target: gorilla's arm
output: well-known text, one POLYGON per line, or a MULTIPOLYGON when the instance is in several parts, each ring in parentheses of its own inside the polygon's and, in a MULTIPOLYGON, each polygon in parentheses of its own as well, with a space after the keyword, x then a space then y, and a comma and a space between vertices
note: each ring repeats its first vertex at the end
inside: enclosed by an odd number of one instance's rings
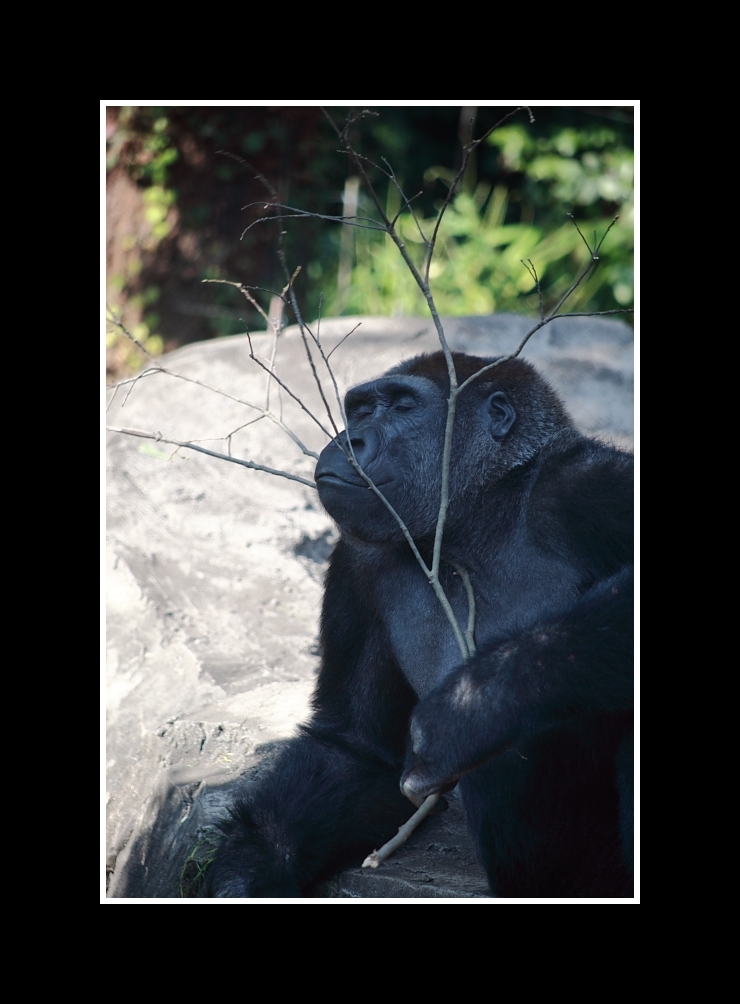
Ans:
POLYGON ((479 653, 418 704, 411 719, 412 750, 403 779, 404 790, 417 801, 457 779, 485 761, 532 736, 588 714, 629 712, 633 705, 632 649, 633 645, 633 572, 629 567, 590 588, 563 616, 551 619, 507 639, 501 639, 479 653))
POLYGON ((409 803, 399 790, 410 711, 416 698, 390 655, 391 648, 375 615, 362 575, 344 542, 339 542, 330 563, 322 617, 323 661, 313 701, 315 712, 309 724, 287 745, 266 777, 246 791, 232 811, 232 818, 216 859, 209 870, 207 893, 223 897, 259 897, 302 896, 316 881, 352 864, 359 864, 368 853, 385 842, 409 816, 409 803))
POLYGON ((232 812, 233 820, 208 877, 208 895, 220 897, 300 897, 317 881, 353 864, 359 864, 368 853, 383 844, 410 815, 409 802, 399 793, 400 764, 393 769, 329 742, 324 743, 309 733, 293 740, 264 782, 240 800, 232 812))

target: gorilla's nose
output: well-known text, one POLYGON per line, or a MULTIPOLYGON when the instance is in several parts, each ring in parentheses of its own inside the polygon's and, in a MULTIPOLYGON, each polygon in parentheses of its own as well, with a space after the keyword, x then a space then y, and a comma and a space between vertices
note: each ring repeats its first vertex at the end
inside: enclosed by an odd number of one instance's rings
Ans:
POLYGON ((380 438, 377 432, 373 428, 369 428, 360 433, 352 433, 350 439, 355 456, 359 464, 364 468, 376 458, 379 452, 380 442, 380 438))

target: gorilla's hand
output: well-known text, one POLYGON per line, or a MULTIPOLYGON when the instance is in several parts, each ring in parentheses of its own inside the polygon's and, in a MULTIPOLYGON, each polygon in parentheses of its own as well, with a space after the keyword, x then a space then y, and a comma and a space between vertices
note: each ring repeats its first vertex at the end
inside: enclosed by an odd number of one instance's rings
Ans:
POLYGON ((401 782, 401 790, 418 807, 430 794, 442 794, 454 788, 459 778, 470 769, 467 762, 470 753, 460 740, 458 714, 454 704, 455 690, 444 684, 426 697, 415 707, 410 724, 410 748, 401 782))
POLYGON ((515 655, 511 644, 461 667, 450 675, 444 683, 421 700, 414 710, 410 724, 410 749, 401 783, 402 791, 416 805, 431 793, 449 791, 460 778, 490 758, 504 751, 513 741, 509 710, 498 685, 501 666, 515 655))
MULTIPOLYGON (((429 795, 447 793, 457 785, 457 779, 452 780, 441 777, 438 770, 435 766, 411 754, 407 761, 407 766, 401 780, 401 791, 415 806, 420 807, 429 795)), ((447 808, 446 800, 442 799, 437 811, 447 808)))

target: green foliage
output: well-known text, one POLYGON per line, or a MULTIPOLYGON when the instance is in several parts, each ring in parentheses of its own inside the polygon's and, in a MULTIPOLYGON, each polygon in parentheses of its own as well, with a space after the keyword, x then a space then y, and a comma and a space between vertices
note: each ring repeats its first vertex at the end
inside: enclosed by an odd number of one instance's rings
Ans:
POLYGON ((212 827, 207 827, 200 835, 187 857, 180 872, 179 885, 180 898, 198 898, 202 893, 207 871, 215 858, 217 848, 222 836, 212 827))
MULTIPOLYGON (((501 180, 494 186, 483 180, 471 191, 460 191, 446 210, 429 276, 439 312, 451 315, 479 314, 497 311, 536 312, 539 304, 534 280, 522 262, 531 259, 541 282, 545 307, 552 307, 589 260, 589 252, 567 213, 573 213, 590 243, 602 236, 615 214, 621 217, 604 244, 599 265, 569 299, 568 310, 629 308, 633 301, 633 205, 632 200, 633 154, 615 130, 602 127, 588 129, 562 128, 547 136, 533 136, 522 123, 499 129, 488 142, 498 149, 501 180)), ((328 312, 404 315, 424 315, 426 304, 389 236, 358 227, 355 231, 355 259, 348 296, 342 305, 330 299, 328 312)), ((423 261, 424 245, 420 231, 428 238, 433 231, 435 216, 415 221, 409 211, 398 217, 397 230, 418 265, 423 261)), ((441 178, 450 184, 453 172, 438 166, 426 172, 425 181, 441 178)), ((392 217, 399 209, 398 192, 389 187, 387 212, 392 217)), ((362 215, 372 215, 367 202, 361 208, 362 215)))
MULTIPOLYGON (((147 359, 135 343, 128 338, 116 323, 118 312, 117 304, 108 306, 106 320, 109 327, 106 333, 106 349, 114 352, 118 366, 125 366, 129 372, 137 372, 147 359)), ((165 348, 161 335, 151 333, 158 325, 158 318, 156 314, 146 313, 144 321, 134 325, 130 333, 151 356, 160 356, 165 348)), ((150 303, 158 297, 157 288, 148 288, 142 296, 132 298, 137 305, 150 303)))
MULTIPOLYGON (((268 178, 282 201, 311 213, 339 215, 349 164, 337 151, 337 138, 319 109, 302 107, 142 107, 109 108, 107 168, 134 181, 142 198, 134 214, 123 202, 107 293, 114 310, 153 352, 188 341, 263 327, 262 319, 232 287, 200 286, 203 278, 237 279, 264 290, 281 289, 285 279, 276 253, 278 229, 284 229, 285 252, 290 269, 302 265, 295 288, 306 316, 316 316, 323 296, 323 314, 425 315, 425 304, 396 247, 381 233, 353 228, 350 242, 341 240, 342 228, 309 217, 249 227, 264 211, 265 188, 258 176, 268 178), (338 287, 340 244, 344 252, 341 299, 338 287)), ((587 260, 587 252, 566 214, 572 211, 590 242, 619 213, 621 218, 604 245, 601 262, 569 302, 568 309, 609 309, 632 305, 632 134, 631 109, 550 107, 536 108, 534 125, 519 116, 478 149, 444 221, 431 272, 432 288, 441 311, 452 315, 498 311, 537 312, 537 296, 522 259, 531 258, 541 278, 546 306, 554 304, 587 260)), ((401 205, 397 193, 371 162, 382 166, 385 157, 412 196, 424 234, 430 235, 437 210, 460 161, 460 108, 451 107, 381 107, 353 131, 353 141, 364 158, 379 194, 394 214, 401 205)), ((424 249, 415 223, 408 212, 399 217, 398 230, 415 260, 421 262, 424 249)), ((111 354, 133 368, 142 354, 114 333, 108 338, 111 354)), ((478 107, 475 134, 481 134, 501 116, 501 108, 478 107)), ((361 215, 376 215, 366 193, 359 202, 361 215)), ((331 116, 341 123, 350 109, 334 108, 331 116)), ((266 310, 270 293, 255 293, 266 310)), ((123 187, 115 188, 115 198, 128 198, 123 187)))
POLYGON ((151 228, 152 235, 157 243, 169 234, 173 226, 167 219, 169 209, 175 202, 174 192, 165 188, 161 185, 155 184, 145 189, 143 193, 143 200, 145 204, 145 217, 151 228))
MULTIPOLYGON (((116 132, 108 154, 107 166, 109 170, 115 167, 132 136, 136 135, 138 142, 135 156, 129 156, 128 165, 132 177, 141 185, 145 219, 149 227, 148 234, 139 241, 139 250, 155 256, 160 243, 172 233, 177 216, 176 193, 168 184, 171 166, 178 160, 179 154, 171 134, 170 120, 161 108, 121 108, 116 132)), ((110 305, 115 314, 122 314, 117 298, 126 290, 124 299, 141 314, 141 321, 133 326, 132 334, 152 356, 162 354, 165 342, 160 331, 160 315, 147 309, 160 298, 159 286, 150 285, 140 292, 141 284, 138 280, 144 264, 139 254, 128 254, 126 261, 126 275, 109 276, 109 288, 116 297, 110 305)), ((119 330, 113 329, 106 334, 106 348, 114 350, 119 363, 133 371, 140 369, 144 357, 119 330)), ((135 247, 132 237, 132 247, 123 246, 128 251, 135 247)))

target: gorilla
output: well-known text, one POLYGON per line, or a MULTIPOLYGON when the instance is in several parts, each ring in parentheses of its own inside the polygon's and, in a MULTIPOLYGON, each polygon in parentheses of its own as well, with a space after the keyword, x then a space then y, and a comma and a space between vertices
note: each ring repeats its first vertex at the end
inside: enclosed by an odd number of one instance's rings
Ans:
MULTIPOLYGON (((450 383, 444 355, 439 352, 412 359, 346 394, 347 430, 325 448, 315 469, 319 497, 341 532, 327 572, 321 626, 323 656, 310 720, 282 751, 270 771, 238 799, 208 878, 207 894, 226 897, 290 897, 308 894, 316 882, 358 862, 390 838, 427 795, 459 786, 469 829, 495 897, 632 897, 633 610, 632 603, 632 457, 578 432, 555 393, 526 361, 507 358, 472 382, 458 397, 449 481, 449 508, 443 536, 440 580, 460 626, 469 622, 467 579, 475 600, 474 655, 464 662, 448 619, 394 517, 348 460, 348 437, 358 463, 399 514, 429 567, 441 492, 441 460, 450 383)), ((455 353, 453 357, 459 384, 494 360, 455 353)))

